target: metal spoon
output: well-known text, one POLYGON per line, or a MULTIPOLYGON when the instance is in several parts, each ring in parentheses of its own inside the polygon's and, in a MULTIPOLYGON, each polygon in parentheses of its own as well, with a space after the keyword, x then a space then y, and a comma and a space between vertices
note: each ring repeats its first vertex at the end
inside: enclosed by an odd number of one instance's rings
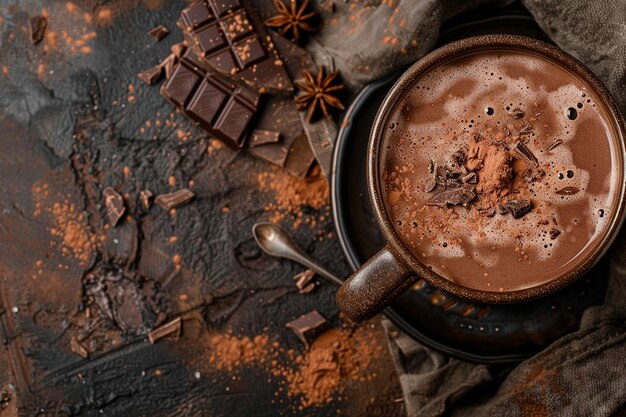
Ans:
POLYGON ((311 259, 293 240, 289 234, 281 227, 275 224, 269 223, 256 223, 252 229, 253 235, 257 243, 262 250, 269 255, 289 259, 298 263, 312 270, 324 278, 329 282, 339 286, 343 285, 343 281, 311 259))

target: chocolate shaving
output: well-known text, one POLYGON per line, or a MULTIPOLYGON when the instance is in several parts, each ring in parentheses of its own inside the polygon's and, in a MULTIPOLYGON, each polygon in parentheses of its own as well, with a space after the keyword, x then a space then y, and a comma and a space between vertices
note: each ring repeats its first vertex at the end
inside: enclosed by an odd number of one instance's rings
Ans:
POLYGON ((435 164, 433 160, 430 160, 429 163, 428 168, 428 172, 432 174, 434 171, 435 164))
POLYGON ((164 70, 166 79, 168 80, 170 79, 172 74, 173 74, 174 68, 177 61, 176 55, 173 53, 169 55, 159 64, 164 70))
POLYGON ((430 178, 432 179, 429 179, 425 186, 425 187, 424 191, 428 193, 432 192, 436 187, 437 186, 437 182, 434 178, 430 178))
POLYGON ((137 75, 140 80, 149 85, 153 85, 158 81, 162 74, 163 70, 163 66, 160 64, 141 72, 137 75))
POLYGON ((443 208, 447 208, 450 206, 460 205, 466 207, 476 197, 474 185, 464 184, 461 186, 443 191, 435 195, 426 201, 426 205, 437 206, 443 208))
POLYGON ((563 140, 559 139, 557 139, 553 144, 552 143, 548 149, 549 152, 558 146, 563 143, 563 140))
POLYGON ((534 128, 533 126, 529 124, 525 124, 520 130, 520 135, 526 135, 530 134, 534 132, 534 128))
POLYGON ((557 229, 554 228, 550 230, 549 234, 551 239, 554 240, 561 234, 561 231, 557 229))
POLYGON ((41 42, 44 38, 48 23, 47 19, 43 16, 34 16, 29 18, 28 23, 29 21, 29 31, 31 42, 35 45, 41 42))
POLYGON ((144 208, 149 209, 152 203, 153 194, 151 191, 147 190, 142 190, 140 193, 140 198, 144 207, 144 208))
POLYGON ((75 353, 80 356, 84 358, 88 358, 89 354, 88 350, 75 338, 77 337, 72 337, 70 341, 70 349, 75 353))
POLYGON ((328 322, 325 319, 317 310, 314 310, 294 320, 287 323, 285 327, 292 329, 293 331, 307 347, 314 342, 316 338, 324 332, 329 326, 328 322))
POLYGON ((161 40, 163 38, 169 33, 169 29, 163 25, 159 25, 148 32, 148 36, 149 35, 154 38, 157 42, 161 40))
POLYGON ((514 199, 507 201, 504 205, 512 214, 515 219, 521 218, 526 214, 532 210, 532 203, 527 199, 514 199))
POLYGON ((519 107, 516 108, 508 112, 509 115, 516 119, 522 118, 525 114, 519 107))
POLYGON ((568 186, 556 191, 555 193, 558 195, 573 195, 577 194, 580 190, 576 187, 568 186))
POLYGON ((478 210, 479 214, 480 214, 487 217, 491 217, 495 216, 496 212, 496 209, 492 207, 488 207, 490 208, 479 208, 478 210))
POLYGON ((315 287, 315 283, 310 281, 315 277, 315 272, 309 269, 295 275, 293 278, 296 282, 296 285, 300 293, 309 293, 313 291, 315 287))
POLYGON ((515 144, 514 150, 537 166, 539 165, 538 159, 536 157, 532 152, 523 142, 519 141, 515 144))
POLYGON ((125 212, 125 208, 124 201, 121 195, 111 187, 106 187, 103 191, 103 196, 108 218, 111 225, 114 226, 117 224, 125 212))
POLYGON ((465 183, 472 184, 476 184, 478 180, 477 176, 475 172, 471 172, 463 177, 462 176, 462 181, 465 183))
POLYGON ((180 317, 175 319, 151 331, 148 335, 149 343, 154 344, 158 340, 166 337, 171 336, 173 340, 177 340, 180 338, 182 326, 182 321, 180 317))
POLYGON ((185 188, 171 193, 165 194, 161 194, 155 198, 155 203, 162 207, 163 209, 168 210, 178 207, 187 203, 196 195, 188 189, 185 188))

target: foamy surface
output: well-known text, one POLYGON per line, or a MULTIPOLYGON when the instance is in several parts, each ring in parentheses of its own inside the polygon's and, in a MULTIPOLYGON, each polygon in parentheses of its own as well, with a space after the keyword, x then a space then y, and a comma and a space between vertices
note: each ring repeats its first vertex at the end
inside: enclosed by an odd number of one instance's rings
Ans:
POLYGON ((544 282, 578 262, 589 252, 605 229, 613 207, 617 184, 613 168, 618 163, 613 130, 606 111, 586 85, 556 64, 530 54, 502 51, 465 57, 438 67, 418 81, 392 114, 387 131, 388 146, 383 152, 386 193, 399 192, 402 196, 398 201, 387 206, 398 232, 419 258, 436 272, 463 285, 485 290, 511 290, 525 288, 544 282), (504 134, 515 135, 529 126, 533 129, 526 144, 539 161, 539 168, 546 173, 539 181, 529 182, 525 191, 534 209, 519 220, 509 215, 483 216, 474 208, 456 207, 445 209, 424 205, 431 195, 424 190, 432 175, 427 171, 430 161, 454 166, 452 156, 456 150, 468 144, 478 132, 487 140, 496 140, 504 134), (566 187, 581 190, 573 195, 557 194, 566 187), (510 112, 521 109, 525 116, 515 119, 510 112), (550 236, 553 230, 561 232, 555 239, 550 236))

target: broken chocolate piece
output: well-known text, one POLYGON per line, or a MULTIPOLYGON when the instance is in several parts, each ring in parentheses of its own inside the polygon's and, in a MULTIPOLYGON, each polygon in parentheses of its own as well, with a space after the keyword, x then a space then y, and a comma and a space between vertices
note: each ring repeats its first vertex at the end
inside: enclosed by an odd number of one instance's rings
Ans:
POLYGON ((284 167, 293 175, 303 178, 308 174, 315 161, 315 157, 312 151, 307 137, 305 133, 303 133, 295 139, 288 153, 284 167))
POLYGON ((558 195, 574 195, 578 193, 580 191, 579 188, 571 186, 568 186, 556 191, 555 193, 558 195))
POLYGON ((48 22, 45 16, 34 16, 29 18, 28 22, 29 26, 29 32, 32 43, 36 45, 42 41, 45 35, 46 30, 48 22))
POLYGON ((478 210, 479 214, 480 214, 487 217, 491 217, 495 216, 496 212, 496 209, 492 207, 488 207, 490 208, 479 208, 478 210))
POLYGON ((329 326, 328 322, 325 319, 317 310, 314 310, 294 320, 287 323, 286 327, 292 329, 296 335, 300 338, 307 347, 314 342, 316 338, 324 332, 329 326))
POLYGON ((559 139, 558 139, 552 143, 548 149, 549 152, 558 146, 563 143, 563 140, 559 139))
POLYGON ((526 199, 514 199, 507 201, 504 205, 512 214, 515 219, 521 218, 526 214, 532 210, 532 204, 530 200, 526 199))
POLYGON ((181 59, 184 53, 187 48, 184 42, 179 42, 179 43, 172 45, 170 49, 177 59, 181 59))
POLYGON ((523 117, 525 113, 518 107, 508 112, 513 118, 518 119, 523 117))
POLYGON ((178 207, 187 203, 196 195, 188 189, 184 188, 171 193, 158 195, 155 199, 155 203, 163 208, 163 209, 168 210, 178 207))
POLYGON ((141 72, 138 74, 138 78, 144 82, 149 85, 153 85, 158 81, 161 76, 163 72, 163 66, 164 65, 160 64, 141 72))
POLYGON ((175 319, 151 331, 148 335, 149 343, 154 344, 157 340, 170 336, 173 340, 177 340, 180 338, 182 326, 182 321, 180 317, 175 319))
POLYGON ((159 25, 148 32, 148 36, 149 35, 152 37, 158 42, 168 34, 169 34, 169 29, 163 25, 159 25))
POLYGON ((103 191, 104 202, 107 211, 107 215, 111 226, 115 226, 123 215, 125 211, 125 206, 124 201, 121 195, 111 187, 106 187, 103 191))
POLYGON ((178 25, 198 60, 205 69, 211 69, 227 76, 232 76, 247 84, 259 93, 285 93, 293 91, 293 86, 273 43, 254 10, 248 7, 248 4, 238 0, 225 1, 221 0, 210 0, 205 2, 194 3, 182 11, 178 25))
POLYGON ((536 157, 532 152, 523 142, 519 141, 515 144, 514 150, 524 157, 537 166, 539 165, 538 159, 536 157))
POLYGON ((550 230, 549 234, 551 239, 554 240, 561 234, 561 231, 557 229, 554 228, 550 230))
POLYGON ((72 337, 70 341, 70 349, 75 353, 80 356, 84 358, 88 358, 89 354, 88 350, 80 343, 76 337, 72 337))
POLYGON ((296 285, 300 293, 310 293, 315 288, 315 284, 312 280, 315 276, 315 272, 309 269, 295 275, 293 278, 296 282, 296 285))
POLYGON ((167 56, 160 64, 160 66, 164 69, 165 73, 166 80, 170 79, 173 73, 175 64, 176 64, 177 60, 176 55, 173 53, 167 56))
POLYGON ((208 73, 196 65, 188 50, 181 61, 175 64, 172 76, 161 88, 161 94, 213 136, 230 146, 237 148, 243 147, 251 121, 256 111, 260 97, 256 92, 246 87, 236 85, 221 75, 208 73))
POLYGON ((275 131, 256 129, 252 131, 248 144, 250 148, 260 145, 271 143, 275 143, 279 141, 280 137, 280 133, 275 131))
POLYGON ((460 205, 465 207, 468 206, 470 202, 474 200, 476 196, 475 191, 475 185, 464 184, 461 186, 443 191, 435 195, 426 201, 426 205, 437 206, 443 208, 447 208, 450 206, 460 205))
POLYGON ((140 198, 145 209, 149 209, 151 205, 153 196, 152 192, 148 190, 142 190, 140 193, 140 198))
POLYGON ((498 206, 498 212, 499 214, 504 215, 508 213, 509 212, 508 208, 501 204, 499 205, 498 206))

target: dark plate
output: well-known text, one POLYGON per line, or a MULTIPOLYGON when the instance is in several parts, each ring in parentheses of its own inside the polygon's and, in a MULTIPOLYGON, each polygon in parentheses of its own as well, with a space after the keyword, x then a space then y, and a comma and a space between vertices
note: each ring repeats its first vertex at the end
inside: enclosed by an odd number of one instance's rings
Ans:
MULTIPOLYGON (((400 328, 417 340, 433 348, 466 360, 488 363, 500 363, 520 361, 536 353, 558 338, 577 329, 582 313, 587 307, 603 303, 608 279, 608 261, 605 257, 589 273, 571 285, 549 296, 523 303, 503 305, 491 305, 470 303, 443 292, 421 280, 386 309, 385 314, 400 328)), ((400 74, 371 84, 360 92, 345 114, 334 152, 331 183, 331 201, 337 232, 345 254, 355 270, 384 245, 384 239, 373 214, 366 183, 366 157, 369 134, 376 112, 386 94, 400 74)), ((450 22, 441 35, 439 45, 465 37, 490 33, 507 33, 529 36, 545 40, 545 36, 525 9, 517 4, 487 15, 480 11, 450 22)))

